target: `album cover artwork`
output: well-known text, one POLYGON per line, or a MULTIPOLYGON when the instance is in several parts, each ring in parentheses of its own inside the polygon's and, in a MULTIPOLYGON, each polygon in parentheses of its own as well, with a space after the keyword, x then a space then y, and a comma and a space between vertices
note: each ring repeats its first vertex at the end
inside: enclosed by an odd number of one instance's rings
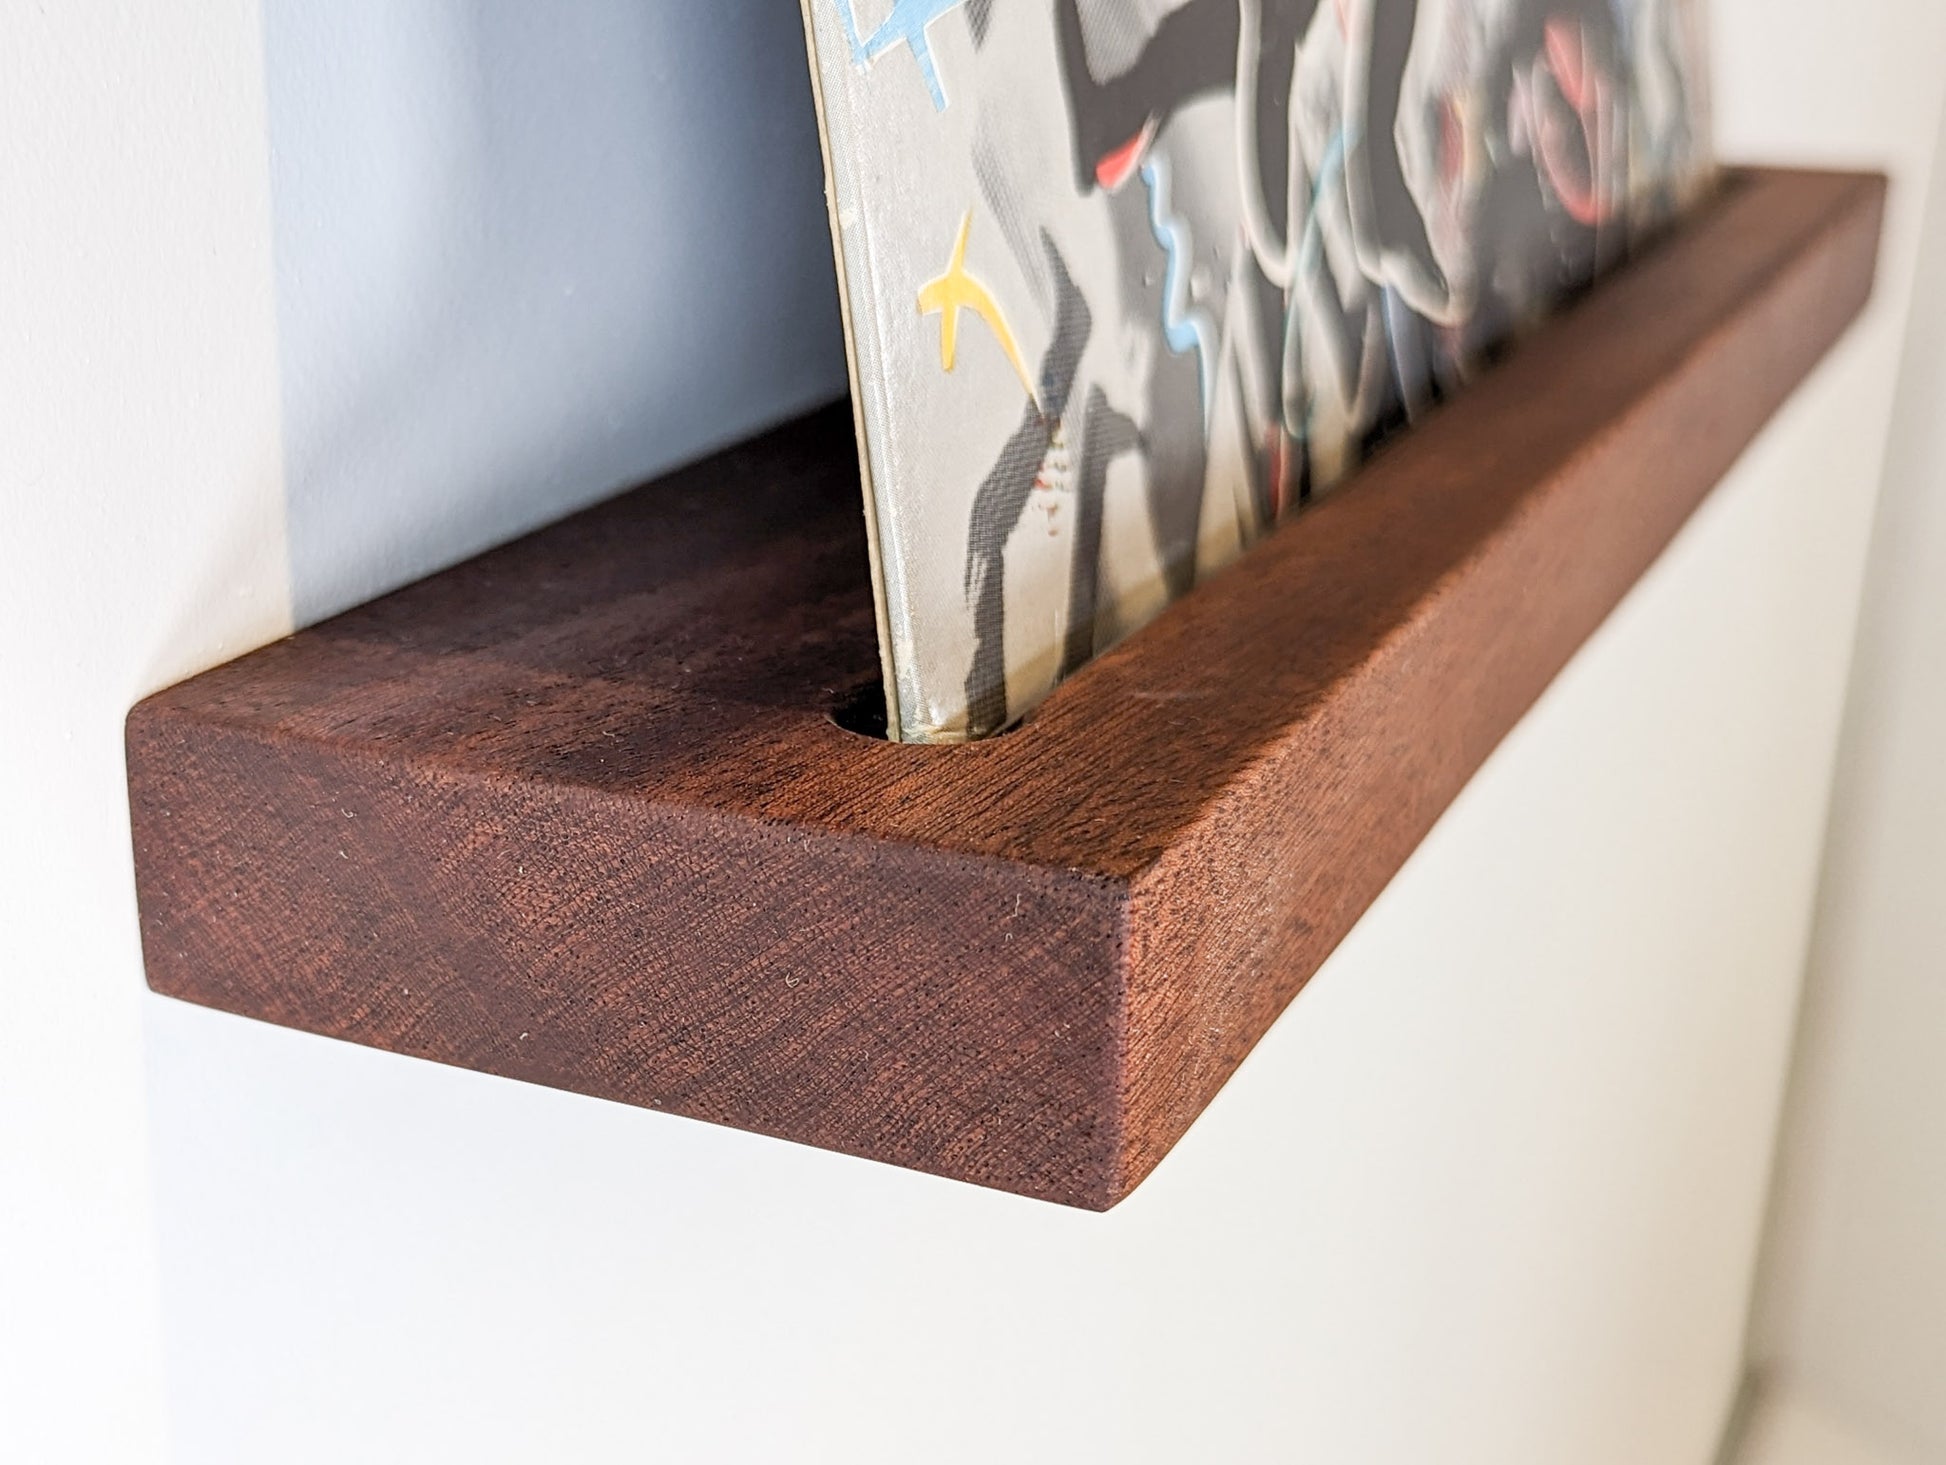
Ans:
POLYGON ((1710 169, 1702 0, 803 0, 825 150, 894 737, 945 742, 993 734, 1024 714, 1059 681, 1235 556, 1281 517, 1328 490, 1380 442, 1462 388, 1499 345, 1619 261, 1702 190, 1710 169))

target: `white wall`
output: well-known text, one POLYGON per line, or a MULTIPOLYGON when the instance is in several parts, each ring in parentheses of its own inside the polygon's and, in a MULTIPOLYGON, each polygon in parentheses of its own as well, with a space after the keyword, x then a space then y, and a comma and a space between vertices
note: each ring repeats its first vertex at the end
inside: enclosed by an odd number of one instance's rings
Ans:
POLYGON ((292 599, 298 621, 308 623, 546 521, 646 475, 845 392, 845 366, 806 55, 794 0, 704 6, 652 0, 583 0, 552 6, 382 0, 262 0, 292 599))
MULTIPOLYGON (((710 52, 701 6, 579 10, 546 37, 486 9, 229 5, 138 17, 66 5, 0 17, 0 198, 31 201, 34 227, 0 230, 6 668, 17 703, 0 765, 9 830, 0 927, 0 1414, 27 1459, 145 1458, 158 1441, 165 1396, 179 1459, 199 1461, 1061 1459, 1497 1463, 1709 1459, 1740 1374, 1745 1318, 1884 424, 1935 125, 1945 16, 1923 2, 1795 8, 1783 27, 1770 0, 1717 0, 1728 150, 1888 160, 1903 183, 1872 317, 1839 350, 1516 733, 1179 1149, 1129 1202, 1103 1217, 266 1028, 147 996, 139 986, 116 724, 144 688, 508 532, 817 391, 831 343, 806 304, 804 355, 711 422, 680 394, 713 339, 719 387, 764 363, 779 297, 724 289, 715 270, 682 288, 632 265, 628 238, 670 198, 695 202, 690 145, 757 127, 742 97, 701 88, 736 117, 656 110, 682 78, 628 48, 659 26, 726 65, 787 69, 750 31, 710 52), (630 183, 636 135, 653 121, 652 168, 630 183), (699 293, 737 315, 658 313, 699 293), (675 331, 688 350, 644 350, 643 330, 675 331)), ((773 231, 806 282, 825 247, 821 219, 773 231)), ((709 7, 719 24, 795 26, 794 6, 709 7)))
POLYGON ((121 765, 120 714, 145 688, 279 634, 288 624, 260 64, 254 3, 210 3, 107 14, 74 6, 9 6, 0 16, 0 489, 0 1080, 0 1450, 22 1460, 152 1459, 162 1441, 163 1385, 146 1133, 139 966, 121 765))
POLYGON ((1937 155, 1911 322, 1890 434, 1886 473, 1837 782, 1826 864, 1755 1351, 1774 1391, 1816 1398, 1827 1411, 1907 1446, 1916 1458, 1946 1461, 1946 763, 1946 492, 1946 156, 1937 155))

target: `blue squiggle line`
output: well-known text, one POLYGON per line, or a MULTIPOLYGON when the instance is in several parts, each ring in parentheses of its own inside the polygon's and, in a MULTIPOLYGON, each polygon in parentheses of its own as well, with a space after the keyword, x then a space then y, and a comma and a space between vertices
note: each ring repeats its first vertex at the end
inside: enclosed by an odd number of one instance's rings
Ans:
MULTIPOLYGON (((1344 169, 1347 150, 1354 134, 1351 128, 1341 128, 1330 140, 1322 158, 1314 184, 1298 259, 1298 273, 1308 276, 1321 267, 1323 247, 1321 215, 1323 198, 1326 190, 1344 169)), ((1316 398, 1307 392, 1309 399, 1297 439, 1308 444, 1314 438, 1317 410, 1316 398)))
POLYGON ((1323 155, 1314 185, 1303 238, 1300 246, 1299 267, 1302 272, 1309 273, 1319 267, 1322 242, 1320 217, 1324 192, 1343 168, 1350 139, 1350 129, 1341 129, 1331 138, 1323 155))
POLYGON ((1191 248, 1189 232, 1181 218, 1170 213, 1168 170, 1164 159, 1152 157, 1144 161, 1139 172, 1149 196, 1149 218, 1152 234, 1165 256, 1162 311, 1163 339, 1173 355, 1196 351, 1204 429, 1209 430, 1213 398, 1211 376, 1214 348, 1214 328, 1206 312, 1189 305, 1186 260, 1191 248))

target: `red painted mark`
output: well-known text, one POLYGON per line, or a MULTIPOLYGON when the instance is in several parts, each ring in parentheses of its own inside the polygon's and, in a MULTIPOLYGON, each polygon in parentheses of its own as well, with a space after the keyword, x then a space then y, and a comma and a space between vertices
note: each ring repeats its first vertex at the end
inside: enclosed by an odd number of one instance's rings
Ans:
POLYGON ((1575 221, 1589 227, 1606 222, 1613 210, 1599 185, 1604 161, 1600 144, 1605 81, 1587 54, 1585 33, 1577 22, 1554 16, 1544 23, 1544 49, 1547 66, 1561 94, 1580 123, 1586 172, 1571 158, 1561 125, 1544 115, 1536 118, 1536 143, 1540 159, 1564 208, 1575 221))
POLYGON ((1548 19, 1544 25, 1545 48, 1549 65, 1564 96, 1574 110, 1585 115, 1592 103, 1590 70, 1587 60, 1584 35, 1578 23, 1557 16, 1548 19))
POLYGON ((1270 491, 1270 520, 1274 523, 1282 517, 1288 500, 1289 477, 1291 462, 1287 440, 1280 426, 1273 424, 1267 433, 1267 469, 1270 491))
POLYGON ((1135 136, 1103 157, 1097 164, 1096 177, 1099 186, 1107 192, 1118 191, 1138 169, 1154 131, 1154 123, 1152 118, 1135 136))
POLYGON ((1439 161, 1441 178, 1449 193, 1455 191, 1462 179, 1466 155, 1466 141, 1463 122, 1456 100, 1449 95, 1441 99, 1439 115, 1440 126, 1439 161))

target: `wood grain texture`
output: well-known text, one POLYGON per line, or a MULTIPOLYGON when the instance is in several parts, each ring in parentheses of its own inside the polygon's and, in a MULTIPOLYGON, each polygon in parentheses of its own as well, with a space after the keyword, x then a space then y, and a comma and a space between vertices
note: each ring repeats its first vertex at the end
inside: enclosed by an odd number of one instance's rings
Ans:
POLYGON ((127 723, 134 845, 149 982, 158 991, 317 1033, 741 1127, 1073 1205, 1112 1206, 1159 1161, 1398 868, 1469 777, 1645 568, 1869 295, 1884 190, 1878 177, 1767 171, 1742 174, 1677 235, 1613 278, 1326 499, 1063 686, 1014 734, 958 748, 887 744, 844 732, 827 713, 878 671, 850 421, 841 408, 815 415, 147 699, 127 723))

